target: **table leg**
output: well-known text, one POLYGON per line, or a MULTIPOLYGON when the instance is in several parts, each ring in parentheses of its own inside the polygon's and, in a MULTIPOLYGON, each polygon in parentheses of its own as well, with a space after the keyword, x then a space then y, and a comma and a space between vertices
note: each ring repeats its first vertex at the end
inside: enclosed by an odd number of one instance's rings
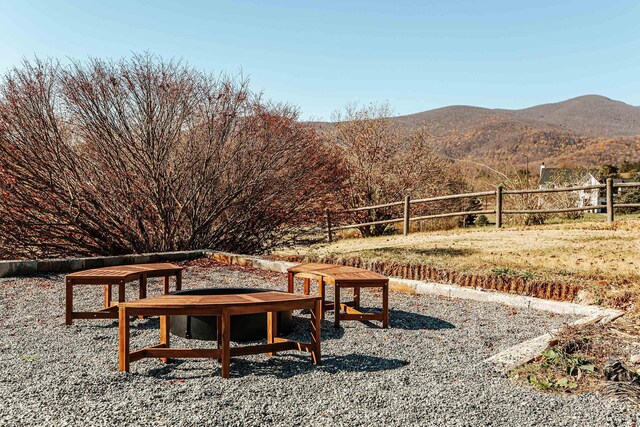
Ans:
POLYGON ((334 327, 339 329, 340 325, 341 308, 340 297, 340 287, 337 283, 334 287, 335 292, 334 303, 334 327))
POLYGON ((73 283, 71 279, 67 279, 66 284, 65 317, 65 321, 66 325, 72 325, 73 301, 73 283))
POLYGON ((388 328, 389 322, 389 317, 388 298, 389 300, 388 291, 388 283, 386 283, 383 287, 382 291, 383 295, 383 305, 382 309, 383 313, 383 328, 388 328))
POLYGON ((176 272, 176 289, 177 291, 181 290, 182 286, 182 271, 180 270, 176 272))
POLYGON ((294 273, 290 272, 288 272, 288 281, 287 290, 289 293, 293 293, 294 291, 294 273))
POLYGON ((305 295, 309 295, 310 293, 310 279, 308 278, 304 278, 304 293, 305 295))
POLYGON ((317 365, 321 365, 321 350, 320 346, 321 340, 321 320, 323 312, 322 301, 318 300, 315 304, 314 308, 311 313, 311 333, 312 355, 313 363, 317 365))
POLYGON ((222 378, 230 378, 230 315, 224 310, 220 317, 222 321, 222 349, 221 353, 222 363, 222 378))
POLYGON ((128 316, 126 308, 121 306, 119 309, 119 370, 122 371, 129 372, 130 356, 129 346, 130 346, 130 328, 128 316))
MULTIPOLYGON (((165 345, 166 349, 170 347, 170 336, 169 332, 170 330, 170 316, 166 315, 162 315, 164 316, 160 316, 160 343, 165 345)), ((168 357, 161 357, 160 360, 166 363, 170 362, 168 357)))
POLYGON ((170 283, 169 276, 163 276, 162 281, 163 279, 163 293, 166 294, 170 292, 170 283))
POLYGON ((112 292, 112 285, 108 284, 104 286, 104 308, 108 308, 111 306, 112 292))
MULTIPOLYGON (((277 336, 277 332, 278 322, 277 323, 278 312, 267 312, 267 343, 270 344, 274 343, 277 336)), ((268 352, 267 355, 271 357, 278 354, 275 352, 268 352)))

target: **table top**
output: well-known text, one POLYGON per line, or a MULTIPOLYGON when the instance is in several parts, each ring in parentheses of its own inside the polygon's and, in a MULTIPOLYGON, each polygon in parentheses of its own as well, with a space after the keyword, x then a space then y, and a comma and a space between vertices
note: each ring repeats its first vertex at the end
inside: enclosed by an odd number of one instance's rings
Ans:
POLYGON ((120 302, 118 307, 137 308, 206 308, 208 307, 217 308, 236 306, 250 306, 263 305, 277 303, 285 303, 299 301, 316 301, 322 297, 316 296, 309 296, 276 291, 270 292, 262 292, 242 294, 202 295, 173 295, 169 294, 127 302, 120 302))
POLYGON ((331 278, 335 282, 345 281, 352 282, 388 282, 388 277, 371 271, 355 267, 336 265, 332 264, 312 263, 303 263, 298 265, 288 268, 288 272, 295 273, 307 273, 323 277, 331 278))
POLYGON ((75 272, 66 276, 68 277, 80 279, 107 278, 125 278, 138 275, 144 273, 170 273, 176 271, 182 270, 183 268, 177 265, 169 263, 153 263, 149 264, 141 264, 123 265, 99 268, 75 272))

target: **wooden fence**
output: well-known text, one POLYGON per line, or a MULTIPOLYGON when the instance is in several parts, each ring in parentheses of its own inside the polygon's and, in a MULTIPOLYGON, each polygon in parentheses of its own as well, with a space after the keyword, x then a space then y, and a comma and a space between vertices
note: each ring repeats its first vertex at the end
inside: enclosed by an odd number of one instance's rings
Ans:
POLYGON ((488 191, 450 195, 411 200, 409 196, 405 197, 404 201, 393 202, 379 205, 361 207, 334 212, 326 210, 326 229, 328 240, 332 240, 334 231, 378 225, 403 222, 403 235, 409 234, 409 226, 412 221, 419 221, 431 219, 472 215, 491 214, 496 214, 496 228, 502 227, 503 221, 503 215, 522 214, 533 214, 540 213, 544 214, 588 211, 600 209, 606 209, 608 223, 613 223, 615 208, 640 208, 640 203, 614 203, 614 188, 640 187, 640 182, 618 183, 614 184, 610 177, 605 184, 582 186, 543 189, 505 190, 501 185, 494 191, 488 191), (549 209, 524 209, 508 210, 503 209, 503 197, 509 195, 540 194, 550 193, 598 190, 606 189, 606 204, 601 204, 569 208, 549 209), (453 212, 411 217, 411 206, 425 203, 449 200, 458 200, 468 198, 488 197, 486 196, 495 196, 495 209, 489 209, 453 212), (342 214, 388 208, 397 206, 403 206, 403 216, 396 218, 363 223, 337 226, 333 224, 336 214, 342 214))

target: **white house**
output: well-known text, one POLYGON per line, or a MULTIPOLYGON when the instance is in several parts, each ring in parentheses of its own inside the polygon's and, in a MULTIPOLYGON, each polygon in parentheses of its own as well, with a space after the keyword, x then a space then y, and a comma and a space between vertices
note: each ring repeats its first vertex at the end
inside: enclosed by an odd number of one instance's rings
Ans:
MULTIPOLYGON (((540 168, 540 175, 539 188, 542 189, 562 187, 577 187, 595 185, 600 184, 595 171, 583 169, 559 168, 547 168, 543 162, 540 168)), ((578 190, 575 192, 577 201, 576 202, 577 207, 595 206, 601 204, 600 192, 597 188, 590 190, 578 190)), ((594 212, 600 212, 603 210, 594 210, 594 212)))

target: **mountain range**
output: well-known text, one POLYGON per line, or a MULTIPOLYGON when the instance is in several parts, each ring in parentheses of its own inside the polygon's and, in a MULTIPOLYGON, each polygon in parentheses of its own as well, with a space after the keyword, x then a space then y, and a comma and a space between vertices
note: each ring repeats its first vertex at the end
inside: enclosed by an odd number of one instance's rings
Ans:
POLYGON ((560 102, 545 104, 517 110, 495 109, 457 105, 391 118, 397 125, 408 130, 424 127, 431 133, 433 149, 453 158, 464 158, 497 165, 509 164, 513 166, 523 165, 527 162, 534 164, 544 162, 548 165, 568 167, 575 166, 595 167, 605 163, 619 164, 625 161, 640 161, 640 107, 634 106, 598 95, 586 95, 560 102))

